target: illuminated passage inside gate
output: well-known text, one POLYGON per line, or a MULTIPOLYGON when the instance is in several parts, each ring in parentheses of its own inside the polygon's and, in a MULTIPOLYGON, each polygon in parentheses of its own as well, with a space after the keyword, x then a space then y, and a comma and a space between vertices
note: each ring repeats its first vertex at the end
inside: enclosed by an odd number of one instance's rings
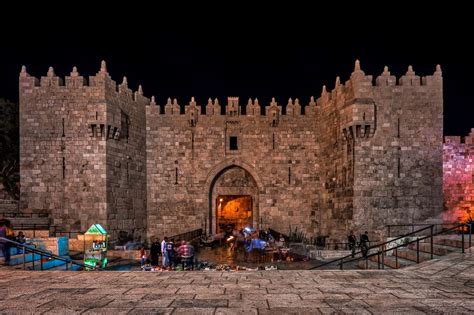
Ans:
POLYGON ((239 230, 248 224, 252 224, 252 197, 248 195, 219 195, 216 200, 217 218, 217 233, 234 230, 239 230))

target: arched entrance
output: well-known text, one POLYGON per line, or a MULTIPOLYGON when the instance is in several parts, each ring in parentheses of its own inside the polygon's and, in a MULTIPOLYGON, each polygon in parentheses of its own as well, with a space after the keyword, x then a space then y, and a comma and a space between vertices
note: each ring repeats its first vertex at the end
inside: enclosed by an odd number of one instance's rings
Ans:
POLYGON ((259 192, 257 184, 252 175, 245 169, 236 165, 232 165, 223 169, 215 175, 210 187, 209 199, 209 233, 215 234, 223 232, 228 229, 239 229, 248 224, 258 227, 258 210, 259 192))

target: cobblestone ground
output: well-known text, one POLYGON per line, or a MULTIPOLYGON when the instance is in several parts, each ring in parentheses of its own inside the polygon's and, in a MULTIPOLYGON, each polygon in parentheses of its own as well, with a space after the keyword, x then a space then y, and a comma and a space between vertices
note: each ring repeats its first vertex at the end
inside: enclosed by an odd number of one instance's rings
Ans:
POLYGON ((359 313, 363 314, 394 313, 419 314, 454 313, 472 313, 474 309, 474 253, 454 254, 409 268, 399 270, 371 271, 293 271, 217 272, 74 272, 55 271, 32 272, 0 270, 0 313, 52 313, 151 314, 279 314, 359 313))

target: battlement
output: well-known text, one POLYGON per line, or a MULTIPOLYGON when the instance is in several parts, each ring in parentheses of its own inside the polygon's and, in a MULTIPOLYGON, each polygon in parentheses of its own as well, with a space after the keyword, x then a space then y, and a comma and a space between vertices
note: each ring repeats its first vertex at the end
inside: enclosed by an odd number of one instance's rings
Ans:
POLYGON ((391 74, 387 66, 385 66, 383 72, 373 82, 373 76, 367 75, 362 71, 359 60, 356 59, 354 69, 349 79, 342 85, 339 77, 336 77, 334 88, 328 93, 325 86, 323 86, 322 92, 317 102, 318 105, 323 106, 328 103, 337 101, 337 98, 342 101, 354 98, 370 97, 373 93, 382 88, 392 87, 395 90, 401 87, 407 88, 410 87, 418 87, 428 89, 434 88, 442 91, 442 73, 440 65, 437 65, 435 71, 432 75, 421 77, 416 74, 411 65, 408 68, 406 74, 397 79, 397 77, 391 74))
MULTIPOLYGON (((416 87, 428 89, 432 87, 442 89, 442 75, 441 68, 438 64, 433 75, 421 77, 415 74, 413 67, 409 66, 406 74, 397 79, 385 66, 381 74, 374 81, 372 75, 367 75, 361 70, 360 62, 356 60, 353 73, 343 85, 338 76, 335 81, 334 87, 329 93, 324 85, 320 95, 315 102, 313 95, 306 105, 301 105, 298 98, 293 101, 290 97, 284 111, 282 105, 276 105, 277 101, 273 98, 268 105, 264 105, 263 115, 269 115, 272 107, 278 111, 278 116, 293 116, 316 115, 318 111, 317 107, 333 106, 335 104, 343 104, 354 99, 372 98, 376 90, 391 87, 394 91, 398 88, 416 87)), ((85 77, 80 75, 77 68, 73 67, 71 73, 63 79, 55 74, 53 67, 49 68, 47 74, 39 78, 29 75, 24 65, 20 73, 20 94, 27 95, 43 89, 57 89, 61 91, 68 91, 81 88, 92 89, 95 96, 99 91, 104 98, 107 90, 108 95, 115 93, 127 96, 133 101, 153 106, 159 106, 156 102, 154 96, 152 96, 153 101, 143 96, 143 90, 140 84, 135 92, 128 87, 127 77, 124 77, 121 84, 117 84, 108 73, 105 61, 101 61, 99 72, 94 76, 85 77), (101 86, 106 88, 100 90, 101 86)), ((216 115, 239 116, 243 115, 252 116, 261 116, 262 110, 257 98, 248 100, 245 113, 242 109, 242 105, 238 103, 240 98, 233 96, 228 98, 224 113, 217 99, 213 101, 209 99, 204 112, 200 110, 194 114, 201 115, 216 115)), ((168 99, 163 115, 184 115, 190 111, 186 109, 182 112, 177 99, 168 99)), ((160 113, 160 110, 152 109, 152 113, 160 113)), ((193 101, 198 108, 201 107, 193 101)))
POLYGON ((143 96, 143 91, 140 84, 136 92, 128 88, 127 80, 125 76, 121 84, 117 84, 110 76, 107 70, 105 61, 102 61, 99 72, 94 76, 85 77, 80 75, 76 66, 74 66, 69 76, 65 76, 64 79, 56 75, 53 67, 49 67, 46 76, 42 76, 38 78, 31 75, 27 72, 26 66, 22 66, 19 78, 19 83, 20 95, 26 95, 47 89, 56 89, 61 92, 69 92, 80 89, 85 89, 97 96, 101 94, 104 98, 106 93, 109 95, 114 92, 118 94, 128 95, 132 101, 141 103, 150 104, 150 100, 143 96))
POLYGON ((464 145, 462 144, 473 145, 474 143, 474 128, 471 128, 469 135, 465 136, 446 136, 442 139, 445 141, 443 141, 445 145, 464 145))

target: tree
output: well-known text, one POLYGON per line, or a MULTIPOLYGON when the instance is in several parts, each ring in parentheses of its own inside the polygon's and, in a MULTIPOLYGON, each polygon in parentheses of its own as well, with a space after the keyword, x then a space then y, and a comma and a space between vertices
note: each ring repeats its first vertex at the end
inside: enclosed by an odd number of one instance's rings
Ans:
POLYGON ((0 182, 3 186, 6 192, 14 199, 19 199, 19 109, 17 104, 0 99, 0 182))

